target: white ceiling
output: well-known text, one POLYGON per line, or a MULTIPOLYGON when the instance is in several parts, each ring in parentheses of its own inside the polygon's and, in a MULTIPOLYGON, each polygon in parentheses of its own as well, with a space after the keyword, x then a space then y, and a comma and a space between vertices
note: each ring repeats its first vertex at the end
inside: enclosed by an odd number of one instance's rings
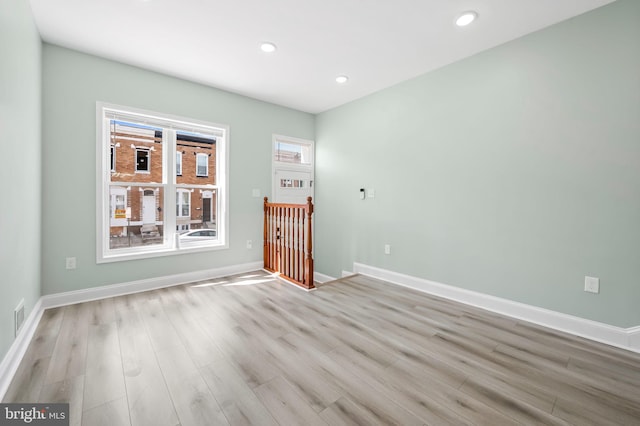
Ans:
POLYGON ((611 0, 217 0, 30 0, 36 23, 44 41, 212 86, 273 103, 313 113, 321 112, 569 18, 614 1, 611 0), (453 23, 458 14, 467 10, 476 10, 480 18, 468 27, 458 28, 453 23), (279 47, 275 53, 265 54, 259 47, 262 41, 271 41, 279 47), (350 79, 345 85, 338 85, 334 78, 341 74, 349 75, 350 79))

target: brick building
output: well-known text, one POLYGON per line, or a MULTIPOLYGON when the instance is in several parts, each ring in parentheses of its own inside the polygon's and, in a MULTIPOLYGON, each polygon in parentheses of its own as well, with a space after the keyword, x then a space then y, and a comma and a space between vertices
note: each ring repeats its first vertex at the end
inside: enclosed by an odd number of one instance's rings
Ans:
MULTIPOLYGON (((162 130, 147 126, 113 120, 111 124, 111 143, 110 234, 115 244, 118 237, 141 238, 143 244, 157 242, 163 236, 164 220, 163 208, 164 204, 163 189, 157 185, 163 183, 163 159, 162 130)), ((190 188, 189 185, 215 185, 216 159, 215 138, 202 136, 178 131, 176 139, 177 147, 176 162, 176 183, 179 187, 176 194, 176 227, 178 231, 203 228, 215 228, 217 199, 215 189, 190 188)))

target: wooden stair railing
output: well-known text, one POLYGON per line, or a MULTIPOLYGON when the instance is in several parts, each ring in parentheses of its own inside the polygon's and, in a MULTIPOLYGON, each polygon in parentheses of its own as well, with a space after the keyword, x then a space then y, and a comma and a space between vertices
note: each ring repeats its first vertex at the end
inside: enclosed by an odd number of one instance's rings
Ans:
POLYGON ((311 197, 307 197, 307 204, 294 204, 268 203, 268 197, 264 197, 264 269, 271 272, 278 273, 283 278, 306 289, 314 289, 314 263, 312 253, 312 222, 313 206, 311 197))

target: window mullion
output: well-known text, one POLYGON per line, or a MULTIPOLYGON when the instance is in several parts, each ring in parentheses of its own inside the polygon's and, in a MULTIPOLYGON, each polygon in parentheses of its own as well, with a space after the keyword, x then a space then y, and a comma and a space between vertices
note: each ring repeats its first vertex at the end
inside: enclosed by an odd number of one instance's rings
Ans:
POLYGON ((171 246, 175 248, 176 242, 176 151, 177 146, 176 141, 176 131, 173 129, 164 129, 163 134, 163 143, 165 155, 163 160, 165 165, 164 169, 163 182, 165 185, 165 201, 164 205, 165 217, 165 241, 170 241, 171 246))

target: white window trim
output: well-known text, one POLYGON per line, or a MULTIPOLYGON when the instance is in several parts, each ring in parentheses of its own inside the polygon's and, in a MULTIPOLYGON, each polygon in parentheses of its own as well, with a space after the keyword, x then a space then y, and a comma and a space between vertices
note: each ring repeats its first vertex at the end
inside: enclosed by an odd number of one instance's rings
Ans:
POLYGON ((176 175, 178 176, 182 176, 182 166, 183 162, 182 159, 183 155, 181 151, 177 151, 176 154, 176 175), (180 168, 178 173, 178 163, 179 163, 180 168), (178 156, 180 159, 178 162, 178 156))
POLYGON ((150 258, 173 255, 229 249, 229 182, 228 175, 230 130, 229 126, 205 121, 101 102, 96 102, 96 142, 97 146, 96 167, 96 262, 103 263, 150 258), (164 243, 160 245, 113 250, 109 249, 109 235, 105 231, 110 222, 109 199, 109 191, 111 174, 109 153, 110 137, 109 120, 104 117, 107 111, 125 116, 139 117, 139 121, 144 121, 145 117, 156 124, 161 123, 162 127, 171 129, 163 132, 163 146, 167 148, 163 150, 163 182, 157 184, 121 182, 123 186, 140 186, 164 188, 164 200, 163 205, 164 215, 163 224, 165 232, 164 243), (173 153, 177 152, 175 129, 171 127, 182 128, 216 130, 216 184, 212 188, 217 190, 217 214, 218 222, 216 243, 192 244, 180 246, 176 230, 176 218, 173 213, 167 214, 169 208, 175 211, 176 201, 176 189, 180 187, 194 187, 199 185, 177 185, 176 180, 176 159, 173 153))

